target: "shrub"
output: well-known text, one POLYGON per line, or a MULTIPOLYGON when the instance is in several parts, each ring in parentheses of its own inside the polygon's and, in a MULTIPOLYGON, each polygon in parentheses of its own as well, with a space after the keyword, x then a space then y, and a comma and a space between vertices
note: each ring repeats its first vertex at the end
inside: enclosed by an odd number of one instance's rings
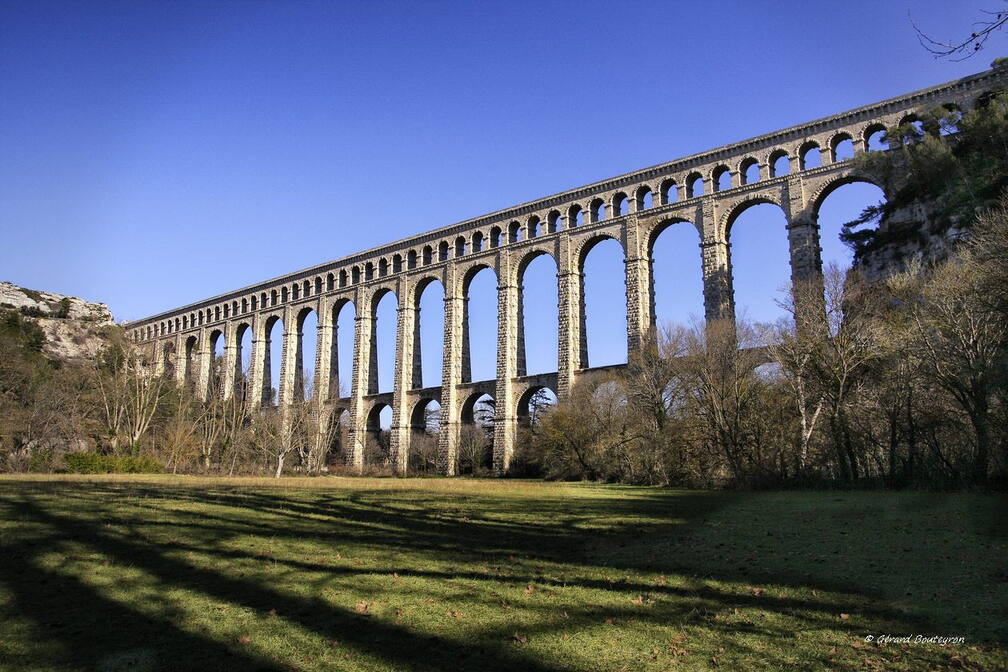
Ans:
POLYGON ((153 458, 146 456, 129 456, 103 455, 87 452, 72 452, 65 455, 64 460, 67 471, 71 473, 87 474, 110 473, 162 473, 163 465, 153 458))

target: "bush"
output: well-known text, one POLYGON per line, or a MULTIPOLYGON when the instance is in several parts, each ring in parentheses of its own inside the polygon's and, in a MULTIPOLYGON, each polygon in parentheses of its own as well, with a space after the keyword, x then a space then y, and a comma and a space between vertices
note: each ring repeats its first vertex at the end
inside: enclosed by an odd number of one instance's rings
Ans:
POLYGON ((43 312, 39 307, 35 306, 21 306, 19 310, 24 315, 28 317, 32 317, 37 318, 42 317, 46 317, 47 313, 43 312))
POLYGON ((71 306, 70 301, 68 297, 63 297, 58 304, 58 308, 55 313, 55 317, 60 318, 68 318, 69 316, 71 306))
POLYGON ((63 456, 67 472, 83 474, 116 473, 162 473, 163 465, 153 458, 146 456, 127 456, 105 455, 87 452, 71 452, 63 456))

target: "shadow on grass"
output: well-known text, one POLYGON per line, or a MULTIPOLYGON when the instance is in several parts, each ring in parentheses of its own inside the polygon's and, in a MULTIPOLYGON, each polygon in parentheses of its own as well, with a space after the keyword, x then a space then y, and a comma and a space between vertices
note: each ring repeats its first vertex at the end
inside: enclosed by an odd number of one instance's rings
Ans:
MULTIPOLYGON (((721 633, 734 654, 759 656, 766 665, 786 662, 779 654, 794 643, 755 651, 734 634, 745 633, 792 643, 796 628, 804 631, 857 632, 855 626, 834 620, 841 605, 832 600, 738 593, 703 585, 694 588, 658 584, 633 577, 553 576, 555 568, 533 573, 525 566, 538 563, 572 564, 570 575, 588 565, 593 571, 634 573, 687 571, 734 583, 764 582, 766 574, 720 564, 702 568, 683 559, 646 551, 649 540, 688 540, 693 530, 717 517, 721 507, 737 502, 742 495, 632 491, 620 498, 505 498, 492 495, 433 494, 428 491, 302 491, 300 493, 215 489, 203 492, 181 487, 129 484, 0 484, 0 506, 6 519, 16 519, 40 533, 0 545, 8 559, 0 564, 0 580, 13 597, 12 614, 30 621, 34 639, 48 639, 53 643, 42 651, 45 660, 32 660, 41 667, 109 668, 110 655, 153 657, 147 669, 283 669, 240 648, 180 629, 168 615, 152 617, 101 596, 78 579, 46 569, 38 557, 73 541, 155 576, 161 586, 184 589, 262 613, 274 609, 287 621, 327 639, 367 652, 395 669, 555 670, 511 642, 511 628, 487 628, 469 642, 448 635, 429 637, 405 627, 336 606, 322 598, 294 595, 269 585, 269 582, 215 572, 208 572, 176 556, 183 551, 215 556, 220 561, 254 561, 262 556, 252 551, 221 548, 221 541, 248 535, 273 539, 281 547, 307 541, 338 549, 341 544, 364 544, 411 556, 417 552, 438 558, 442 564, 466 568, 475 562, 503 568, 490 574, 467 569, 421 569, 408 562, 379 568, 336 567, 295 557, 274 558, 284 568, 328 577, 380 572, 438 580, 492 581, 517 586, 576 587, 625 595, 625 609, 587 603, 564 614, 542 613, 538 626, 523 633, 530 636, 556 629, 590 628, 615 617, 665 626, 670 617, 721 633), (786 617, 782 624, 719 621, 716 614, 730 609, 757 607, 786 617), (61 622, 59 614, 87 603, 94 627, 61 622), (142 502, 175 504, 166 522, 146 517, 142 502), (662 609, 648 612, 632 606, 632 598, 650 593, 666 600, 662 609), (166 665, 161 657, 171 651, 185 651, 184 664, 166 665), (112 529, 118 525, 133 529, 130 537, 112 529), (163 536, 173 537, 167 553, 163 536)), ((916 625, 903 612, 859 601, 858 609, 866 617, 906 627, 916 625)), ((805 662, 829 667, 828 653, 803 652, 805 662)), ((492 594, 473 599, 488 606, 498 603, 492 594)), ((795 576, 773 582, 803 585, 795 576)), ((817 581, 821 589, 839 589, 817 581)))

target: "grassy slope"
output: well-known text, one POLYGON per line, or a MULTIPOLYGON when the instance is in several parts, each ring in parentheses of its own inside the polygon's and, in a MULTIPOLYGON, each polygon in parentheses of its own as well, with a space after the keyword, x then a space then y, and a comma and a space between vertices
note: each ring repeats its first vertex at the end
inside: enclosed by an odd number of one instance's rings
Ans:
POLYGON ((219 481, 163 477, 101 479, 0 479, 0 669, 309 669, 400 670, 933 669, 951 666, 988 670, 1008 668, 1008 586, 1004 496, 901 493, 705 493, 604 486, 448 480, 421 481, 320 479, 274 486, 267 481, 219 481), (966 645, 867 646, 867 633, 964 635, 966 645))

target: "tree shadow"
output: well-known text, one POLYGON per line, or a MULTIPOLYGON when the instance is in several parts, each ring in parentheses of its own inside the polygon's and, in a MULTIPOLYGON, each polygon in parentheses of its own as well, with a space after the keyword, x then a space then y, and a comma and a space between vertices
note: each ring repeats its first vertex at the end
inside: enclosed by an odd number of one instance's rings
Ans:
MULTIPOLYGON (((184 646, 187 660, 211 661, 200 669, 226 669, 241 650, 178 629, 169 619, 144 616, 59 573, 38 585, 27 576, 44 576, 36 557, 56 544, 79 543, 155 576, 165 589, 182 588, 258 612, 275 611, 300 628, 369 654, 396 669, 586 669, 573 663, 549 665, 516 645, 509 625, 488 625, 464 640, 447 631, 433 636, 337 605, 319 596, 325 583, 383 573, 391 577, 477 584, 481 590, 466 599, 486 609, 509 609, 507 596, 524 588, 560 592, 569 588, 620 595, 622 607, 588 602, 568 606, 559 615, 554 604, 521 603, 520 608, 537 616, 535 624, 523 626, 522 637, 591 630, 608 621, 639 622, 654 628, 692 624, 713 632, 732 655, 757 657, 767 665, 786 665, 797 633, 828 632, 848 641, 861 640, 865 620, 894 633, 927 624, 862 592, 865 588, 819 575, 811 577, 785 571, 787 559, 751 566, 674 554, 700 530, 717 524, 722 508, 739 504, 743 495, 626 490, 618 498, 603 490, 598 497, 511 497, 489 494, 432 493, 428 490, 277 491, 215 487, 209 490, 145 484, 40 484, 36 487, 8 482, 0 485, 0 504, 6 516, 46 531, 44 536, 2 547, 16 553, 0 572, 0 579, 20 606, 38 592, 45 598, 19 613, 59 646, 46 654, 50 664, 72 668, 72 650, 92 651, 92 664, 102 652, 122 651, 121 641, 151 641, 153 650, 184 646), (285 571, 320 577, 310 588, 315 597, 293 594, 257 579, 195 566, 178 555, 187 552, 211 556, 221 564, 269 560, 285 571), (333 550, 375 545, 386 553, 380 566, 352 567, 296 556, 289 549, 305 542, 333 550), (117 635, 89 641, 89 632, 73 628, 45 629, 46 619, 72 605, 91 604, 117 635), (769 581, 779 586, 843 593, 816 597, 814 591, 799 596, 748 591, 743 584, 769 581), (279 550, 264 558, 259 550, 234 548, 233 539, 268 538, 279 550), (161 523, 147 515, 163 501, 170 503, 170 517, 161 523), (744 615, 758 609, 781 617, 760 623, 744 615), (837 619, 854 604, 861 619, 858 625, 837 619), (696 580, 656 581, 657 573, 675 574, 696 580), (431 560, 433 567, 417 567, 416 553, 431 560), (752 637, 782 645, 752 647, 752 637), (654 607, 640 606, 645 597, 654 607)), ((830 653, 801 651, 809 667, 832 665, 830 653)), ((259 670, 272 663, 245 655, 234 667, 259 670)), ((935 664, 935 654, 921 649, 903 655, 922 664, 935 664)), ((401 596, 403 589, 391 580, 380 597, 401 596)))

